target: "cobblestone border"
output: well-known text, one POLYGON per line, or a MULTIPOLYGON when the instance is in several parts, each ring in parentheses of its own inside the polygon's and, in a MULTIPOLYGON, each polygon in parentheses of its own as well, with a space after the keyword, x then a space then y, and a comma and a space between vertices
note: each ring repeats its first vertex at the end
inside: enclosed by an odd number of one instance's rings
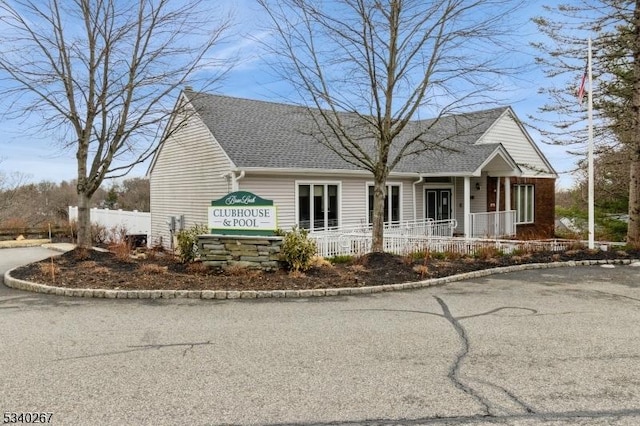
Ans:
POLYGON ((167 299, 180 298, 203 299, 251 299, 274 298, 302 298, 369 294, 423 288, 440 285, 463 280, 472 279, 498 274, 536 269, 545 269, 569 266, 584 266, 609 264, 616 265, 640 264, 640 259, 615 259, 613 260, 593 260, 524 264, 482 270, 445 277, 412 282, 374 286, 297 290, 245 291, 221 290, 118 290, 63 288, 36 283, 13 278, 10 274, 15 268, 6 272, 4 276, 4 284, 11 288, 39 293, 73 297, 120 299, 167 299))

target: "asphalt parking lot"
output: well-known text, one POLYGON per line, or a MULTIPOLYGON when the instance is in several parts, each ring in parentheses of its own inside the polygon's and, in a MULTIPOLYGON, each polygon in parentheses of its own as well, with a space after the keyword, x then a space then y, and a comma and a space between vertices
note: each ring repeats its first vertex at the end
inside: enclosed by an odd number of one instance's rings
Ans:
MULTIPOLYGON (((635 425, 640 423, 640 267, 620 266, 609 268, 594 266, 536 270, 492 276, 419 290, 348 297, 281 300, 147 300, 75 299, 0 288, 0 370, 3 374, 0 390, 0 409, 4 412, 51 412, 51 424, 152 424, 156 425, 195 424, 398 424, 635 425)), ((0 250, 0 270, 53 254, 41 248, 0 250)))

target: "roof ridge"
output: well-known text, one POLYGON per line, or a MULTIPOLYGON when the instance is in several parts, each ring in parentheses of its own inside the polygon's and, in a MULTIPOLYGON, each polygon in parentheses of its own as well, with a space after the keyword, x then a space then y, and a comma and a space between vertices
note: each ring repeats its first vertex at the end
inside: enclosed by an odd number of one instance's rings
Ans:
MULTIPOLYGON (((304 109, 309 108, 308 106, 291 103, 278 102, 272 100, 254 99, 245 97, 241 97, 215 93, 196 91, 189 88, 184 90, 185 93, 188 92, 205 97, 212 97, 225 98, 231 100, 246 101, 269 104, 271 105, 285 107, 304 109)), ((501 111, 507 110, 512 107, 505 105, 490 108, 452 114, 437 116, 421 119, 412 119, 410 122, 418 123, 437 119, 446 118, 462 117, 491 112, 500 110, 501 111)), ((357 112, 351 111, 339 111, 339 113, 350 114, 358 114, 357 112)))

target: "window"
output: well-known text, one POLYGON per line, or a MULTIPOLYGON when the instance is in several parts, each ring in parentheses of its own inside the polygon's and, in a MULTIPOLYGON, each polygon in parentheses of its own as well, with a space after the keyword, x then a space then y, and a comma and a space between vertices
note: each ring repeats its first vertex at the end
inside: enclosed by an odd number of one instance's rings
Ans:
POLYGON ((320 184, 298 184, 298 225, 302 228, 312 230, 323 230, 330 227, 338 227, 338 184, 320 184))
POLYGON ((534 223, 534 185, 514 185, 514 193, 513 202, 516 204, 512 207, 516 210, 516 224, 534 223))
MULTIPOLYGON (((400 196, 401 188, 400 184, 389 184, 387 187, 385 199, 384 203, 385 207, 384 214, 384 222, 399 223, 401 218, 400 211, 400 196)), ((368 205, 367 209, 368 213, 368 222, 372 224, 373 220, 374 185, 368 185, 368 205)))

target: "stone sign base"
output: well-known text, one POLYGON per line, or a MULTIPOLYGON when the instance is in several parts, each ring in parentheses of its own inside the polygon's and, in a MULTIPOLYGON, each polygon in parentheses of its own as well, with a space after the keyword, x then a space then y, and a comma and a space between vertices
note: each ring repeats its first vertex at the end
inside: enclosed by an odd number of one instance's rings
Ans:
POLYGON ((280 250, 281 252, 282 236, 256 236, 224 235, 212 234, 212 235, 198 235, 198 245, 202 262, 207 266, 223 268, 234 266, 271 271, 283 268, 286 264, 281 261, 280 250))

